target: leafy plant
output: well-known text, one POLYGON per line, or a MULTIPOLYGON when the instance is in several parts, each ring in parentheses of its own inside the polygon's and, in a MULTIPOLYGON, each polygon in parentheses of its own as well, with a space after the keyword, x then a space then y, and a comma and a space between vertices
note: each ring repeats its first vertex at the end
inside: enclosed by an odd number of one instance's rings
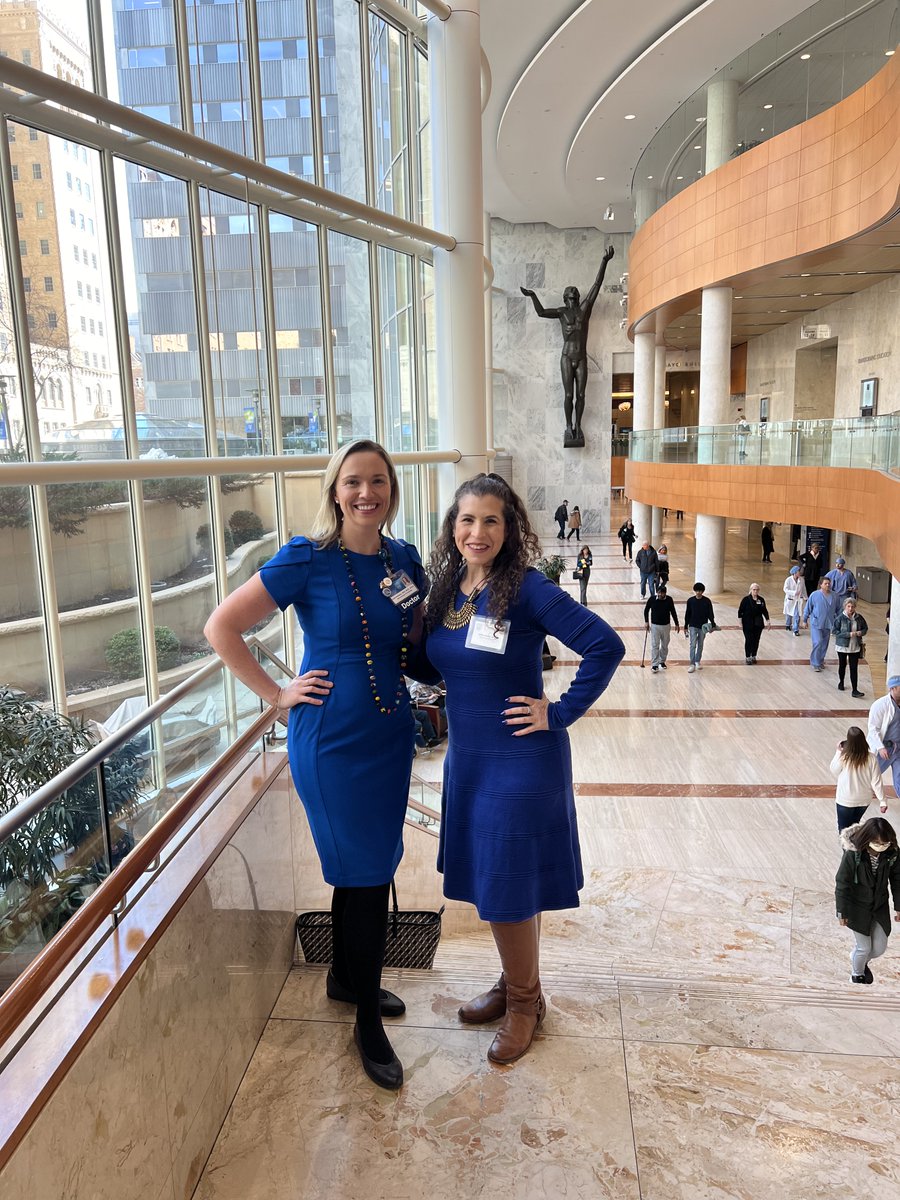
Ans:
MULTIPOLYGON (((111 670, 121 679, 133 679, 141 674, 143 662, 143 653, 140 631, 134 628, 121 631, 113 636, 107 644, 105 652, 106 661, 111 670)), ((157 626, 154 632, 158 669, 165 670, 177 665, 180 657, 182 643, 173 630, 166 626, 157 626)))
POLYGON ((558 584, 561 577, 566 568, 565 560, 558 553, 550 556, 543 556, 537 561, 535 565, 537 569, 553 582, 558 584))
POLYGON ((230 517, 228 523, 233 536, 235 546, 240 546, 246 542, 261 539, 264 535, 263 523, 257 514, 249 510, 237 510, 230 517))
MULTIPOLYGON (((130 742, 105 761, 104 774, 114 847, 113 864, 107 864, 101 827, 100 803, 94 774, 90 773, 0 845, 0 952, 9 951, 26 939, 48 940, 133 844, 129 829, 119 821, 138 803, 145 767, 137 748, 130 742)), ((0 686, 0 815, 8 811, 69 765, 94 743, 90 735, 79 724, 9 689, 0 686)))

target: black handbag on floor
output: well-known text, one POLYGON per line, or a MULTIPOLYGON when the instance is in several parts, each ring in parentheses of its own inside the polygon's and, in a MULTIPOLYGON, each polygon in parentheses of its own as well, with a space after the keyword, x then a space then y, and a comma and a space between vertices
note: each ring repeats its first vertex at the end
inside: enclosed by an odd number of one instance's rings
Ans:
MULTIPOLYGON (((441 934, 443 905, 438 912, 425 910, 400 911, 395 884, 391 881, 392 909, 388 916, 385 967, 431 969, 441 934)), ((297 934, 305 962, 313 964, 330 964, 332 959, 332 914, 328 911, 311 911, 299 914, 296 921, 297 934)))

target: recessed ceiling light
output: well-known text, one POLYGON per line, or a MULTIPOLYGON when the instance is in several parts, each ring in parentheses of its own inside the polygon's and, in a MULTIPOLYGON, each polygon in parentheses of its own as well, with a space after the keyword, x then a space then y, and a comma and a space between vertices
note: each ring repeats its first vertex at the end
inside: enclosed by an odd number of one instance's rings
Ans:
POLYGON ((632 120, 636 119, 636 114, 626 114, 624 118, 626 120, 632 120))
POLYGON ((733 298, 736 299, 742 299, 744 298, 743 295, 737 295, 733 298))
POLYGON ((808 294, 800 294, 800 298, 807 298, 808 294))
POLYGON ((653 174, 647 176, 648 181, 653 179, 653 174))
POLYGON ((807 278, 805 277, 810 277, 810 273, 801 273, 800 277, 807 278))
POLYGON ((677 182, 678 181, 682 181, 684 177, 682 176, 684 175, 680 175, 676 177, 677 182))
POLYGON ((811 58, 811 54, 807 53, 805 53, 800 55, 800 59, 803 61, 809 60, 811 58))
POLYGON ((779 312, 783 314, 786 313, 787 313, 788 310, 779 310, 779 312))
POLYGON ((702 170, 698 169, 697 174, 698 174, 702 175, 702 170))
POLYGON ((602 176, 598 176, 597 178, 596 176, 596 181, 604 181, 605 179, 606 178, 602 176))
POLYGON ((694 145, 693 149, 698 150, 699 150, 703 147, 699 144, 695 144, 697 145, 694 145))
POLYGON ((773 108, 773 104, 772 103, 768 103, 763 105, 764 110, 769 110, 773 108))
POLYGON ((764 127, 760 127, 760 132, 765 132, 765 128, 764 127))
POLYGON ((895 51, 892 49, 890 50, 886 50, 884 55, 889 57, 894 55, 895 51))
POLYGON ((813 293, 814 297, 820 297, 824 294, 820 292, 818 293, 813 293))
POLYGON ((697 123, 701 123, 705 121, 705 117, 700 116, 700 117, 695 118, 695 122, 697 123))

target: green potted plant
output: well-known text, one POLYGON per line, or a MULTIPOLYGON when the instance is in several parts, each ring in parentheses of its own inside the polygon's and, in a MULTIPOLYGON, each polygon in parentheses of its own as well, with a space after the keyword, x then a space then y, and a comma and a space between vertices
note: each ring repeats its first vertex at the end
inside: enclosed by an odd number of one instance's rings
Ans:
POLYGON ((561 577, 566 568, 565 560, 558 554, 548 555, 542 556, 535 564, 536 568, 550 580, 558 585, 561 577))

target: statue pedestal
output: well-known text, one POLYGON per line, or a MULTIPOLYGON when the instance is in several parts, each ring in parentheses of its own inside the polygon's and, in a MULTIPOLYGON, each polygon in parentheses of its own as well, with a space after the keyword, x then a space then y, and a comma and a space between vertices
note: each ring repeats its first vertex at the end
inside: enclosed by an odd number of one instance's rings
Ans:
POLYGON ((583 448, 585 445, 585 440, 583 432, 576 433, 570 429, 567 428, 564 435, 564 440, 563 444, 564 448, 583 448))

